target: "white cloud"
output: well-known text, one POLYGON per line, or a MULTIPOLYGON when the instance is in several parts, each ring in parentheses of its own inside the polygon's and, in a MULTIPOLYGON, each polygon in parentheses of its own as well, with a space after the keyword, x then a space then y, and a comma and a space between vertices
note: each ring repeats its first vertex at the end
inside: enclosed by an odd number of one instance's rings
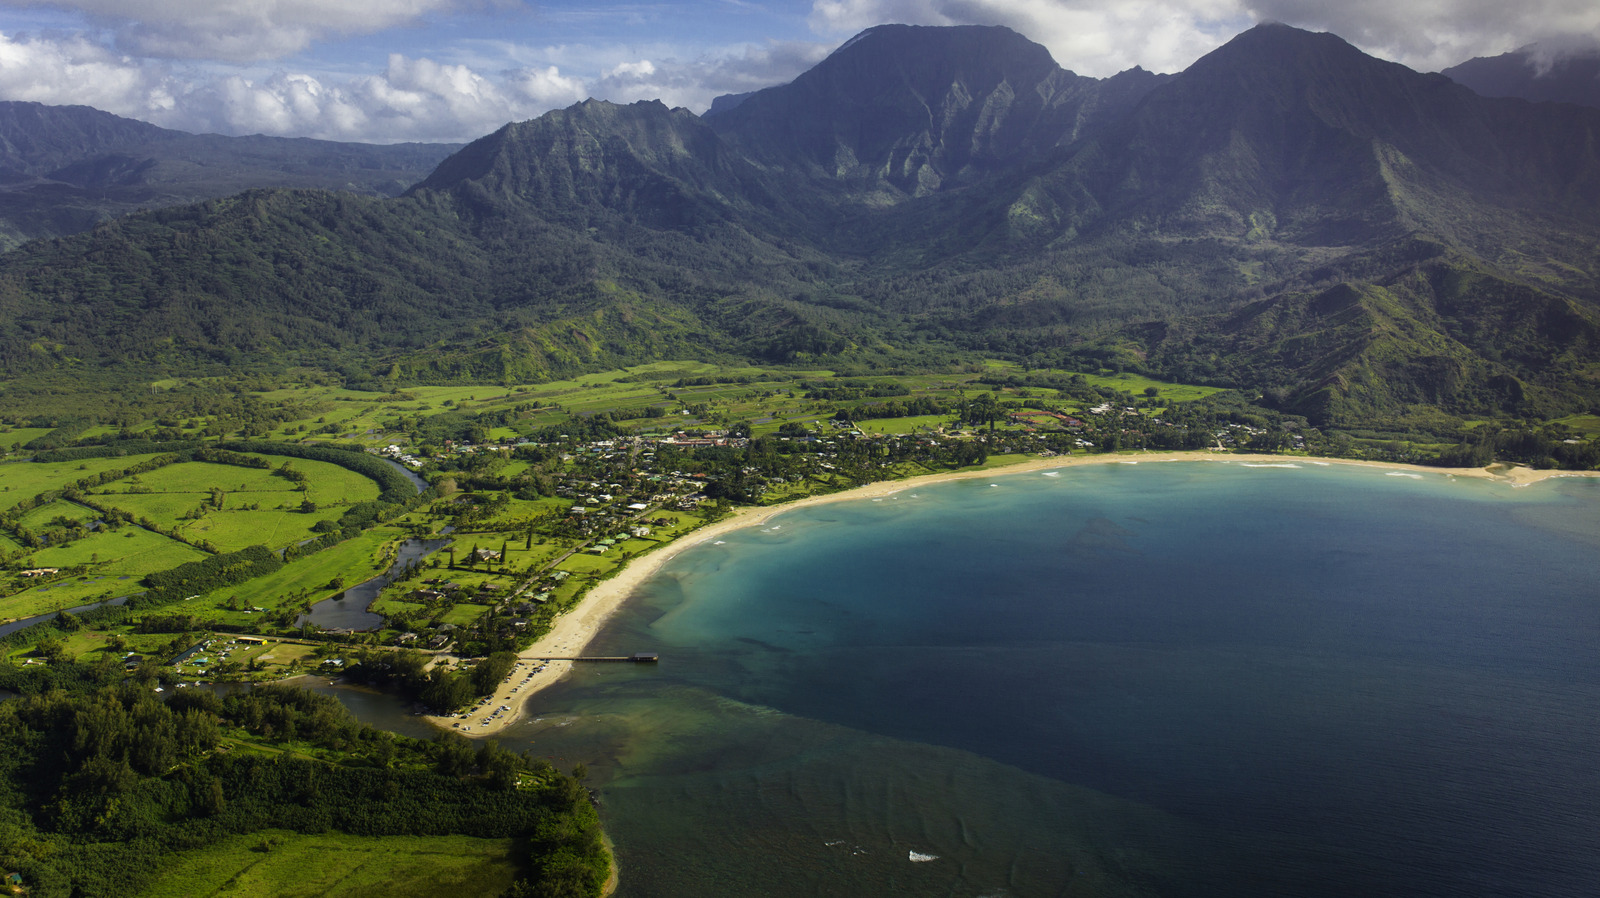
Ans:
POLYGON ((1370 53, 1405 64, 1422 71, 1435 71, 1477 56, 1496 55, 1551 36, 1600 36, 1600 4, 1590 0, 1521 0, 1515 3, 1491 0, 1358 0, 1328 3, 1317 0, 1243 0, 1253 15, 1311 29, 1331 31, 1370 53))
POLYGON ((1137 64, 1156 71, 1178 71, 1257 21, 1277 21, 1307 29, 1333 32, 1371 54, 1429 72, 1481 55, 1494 55, 1552 35, 1600 35, 1600 4, 1590 0, 1408 0, 1197 0, 1097 0, 814 0, 809 23, 820 33, 845 35, 884 22, 938 25, 965 24, 1003 24, 1047 46, 1060 64, 1081 74, 1105 76, 1137 64))
MULTIPOLYGON (((459 24, 469 17, 446 17, 451 11, 516 4, 522 0, 43 0, 0 0, 0 7, 64 10, 17 15, 46 30, 0 33, 0 99, 88 105, 181 130, 309 136, 347 140, 464 140, 591 96, 621 103, 652 99, 702 112, 718 94, 746 92, 790 80, 818 62, 844 38, 878 23, 1003 24, 1045 45, 1062 65, 1086 75, 1105 76, 1137 64, 1156 71, 1177 71, 1257 21, 1272 20, 1339 34, 1367 51, 1426 71, 1563 34, 1600 36, 1600 2, 1580 0, 1407 0, 1120 0, 811 0, 808 23, 818 39, 751 41, 709 47, 662 25, 660 6, 630 7, 657 15, 645 41, 608 44, 553 40, 543 45, 473 28, 445 29, 436 45, 392 54, 375 68, 335 53, 325 64, 296 57, 296 65, 240 62, 275 58, 334 35, 368 33, 425 20, 459 24), (67 17, 95 27, 71 33, 61 25, 67 17)), ((603 10, 567 8, 565 14, 603 20, 603 10)), ((549 27, 561 16, 542 12, 529 18, 549 27)))
POLYGON ((609 77, 629 79, 642 79, 647 78, 655 73, 655 66, 646 58, 638 62, 626 62, 618 65, 607 73, 609 77))
POLYGON ((227 133, 291 134, 342 140, 468 140, 489 132, 509 121, 531 118, 556 106, 570 104, 586 96, 582 81, 562 75, 556 67, 509 71, 492 77, 463 66, 393 54, 382 74, 335 82, 302 74, 278 73, 256 80, 235 76, 223 79, 219 85, 198 90, 185 98, 183 113, 199 121, 219 122, 227 133))
POLYGON ((832 43, 772 42, 765 45, 750 45, 692 59, 686 62, 671 57, 622 63, 611 68, 589 86, 594 97, 619 102, 658 99, 672 107, 685 107, 702 113, 717 95, 746 92, 788 82, 819 62, 830 51, 832 43))
POLYGON ((20 7, 46 7, 82 15, 114 36, 115 46, 127 52, 155 58, 219 60, 249 62, 280 58, 307 49, 314 41, 328 36, 372 33, 415 21, 426 15, 468 5, 462 0, 0 0, 0 5, 20 7))
POLYGON ((815 0, 809 21, 819 33, 848 34, 884 22, 931 25, 979 24, 1004 25, 1047 47, 1061 66, 1085 75, 1105 76, 1139 65, 1154 71, 1177 72, 1251 24, 1236 0, 942 0, 815 0))
POLYGON ((0 33, 0 98, 58 105, 82 104, 104 109, 126 110, 124 114, 141 118, 171 106, 171 96, 163 91, 164 74, 158 67, 111 52, 101 45, 80 37, 53 40, 38 38, 14 38, 0 33))
POLYGON ((0 98, 60 105, 86 105, 136 119, 198 133, 263 134, 384 142, 404 140, 457 141, 478 137, 510 121, 530 118, 589 96, 584 80, 565 75, 556 66, 520 68, 490 73, 428 59, 392 55, 381 74, 353 77, 282 70, 244 73, 194 69, 174 70, 170 64, 123 56, 82 37, 15 39, 0 33, 0 98))

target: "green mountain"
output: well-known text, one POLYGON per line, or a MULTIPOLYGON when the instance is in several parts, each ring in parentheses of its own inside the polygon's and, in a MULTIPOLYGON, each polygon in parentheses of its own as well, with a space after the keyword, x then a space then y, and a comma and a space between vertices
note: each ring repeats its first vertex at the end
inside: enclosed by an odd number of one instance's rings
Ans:
POLYGON ((27 102, 0 102, 0 248, 11 248, 29 239, 78 233, 103 220, 143 209, 191 203, 259 187, 329 188, 392 197, 422 178, 459 145, 407 144, 384 146, 304 139, 194 135, 120 117, 86 107, 56 107, 27 102))
POLYGON ((1514 97, 1537 102, 1560 102, 1600 108, 1600 47, 1592 39, 1584 42, 1529 45, 1495 57, 1478 57, 1446 69, 1440 73, 1486 97, 1514 97))
POLYGON ((530 378, 653 358, 727 356, 862 366, 931 364, 973 351, 1044 363, 1110 365, 1262 391, 1266 401, 1326 423, 1435 421, 1448 416, 1551 415, 1595 407, 1600 359, 1600 110, 1483 97, 1448 79, 1370 58, 1334 36, 1269 24, 1250 30, 1174 77, 1135 70, 1102 80, 1062 70, 1043 48, 1004 28, 874 27, 789 84, 720 103, 704 118, 654 102, 623 106, 591 101, 504 128, 459 150, 398 199, 312 191, 263 191, 120 219, 79 236, 30 244, 0 257, 0 364, 13 375, 310 364, 389 382, 530 378))

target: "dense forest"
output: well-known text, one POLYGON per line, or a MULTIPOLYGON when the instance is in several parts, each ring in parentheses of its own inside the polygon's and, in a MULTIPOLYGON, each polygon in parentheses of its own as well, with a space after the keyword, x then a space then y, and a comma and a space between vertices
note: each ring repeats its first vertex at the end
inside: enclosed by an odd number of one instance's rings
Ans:
POLYGON ((516 839, 522 847, 522 878, 508 895, 597 896, 610 870, 595 810, 581 783, 546 764, 501 749, 492 741, 474 745, 454 734, 424 743, 361 726, 334 699, 291 688, 266 686, 222 696, 199 687, 176 691, 164 700, 144 682, 115 683, 93 669, 42 679, 12 668, 0 685, 25 693, 0 705, 0 865, 19 873, 34 896, 99 896, 135 893, 184 851, 199 849, 230 836, 268 830, 369 835, 460 835, 516 839))

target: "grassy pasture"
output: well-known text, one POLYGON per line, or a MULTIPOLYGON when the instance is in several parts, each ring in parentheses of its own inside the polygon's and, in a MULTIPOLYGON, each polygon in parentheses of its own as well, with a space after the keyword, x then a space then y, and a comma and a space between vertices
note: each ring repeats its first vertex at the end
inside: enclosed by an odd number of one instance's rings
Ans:
POLYGON ((1593 415, 1579 414, 1557 419, 1553 423, 1558 423, 1566 425, 1579 434, 1592 438, 1600 435, 1600 415, 1593 415))
POLYGON ((59 517, 77 521, 87 522, 98 518, 98 513, 93 510, 75 503, 59 500, 31 510, 22 516, 20 520, 21 525, 31 530, 39 530, 48 526, 48 522, 59 517))
POLYGON ((282 548, 316 536, 311 529, 319 520, 337 518, 337 511, 321 511, 311 514, 282 510, 225 510, 218 512, 213 511, 199 520, 185 522, 180 529, 184 538, 207 541, 222 551, 236 551, 252 545, 265 545, 271 548, 282 548))
POLYGON ((443 615, 443 621, 461 627, 469 626, 490 609, 489 605, 470 603, 459 603, 443 615))
POLYGON ((0 432, 0 451, 18 451, 23 446, 35 439, 41 437, 50 432, 50 428, 22 428, 18 427, 5 432, 0 432))
POLYGON ((1138 375, 1124 373, 1115 375, 1083 374, 1085 380, 1092 385, 1129 392, 1137 396, 1142 395, 1145 389, 1152 387, 1158 388, 1162 400, 1170 402, 1183 402, 1206 398, 1217 393, 1224 392, 1223 388, 1171 383, 1155 380, 1138 375))
POLYGON ((938 428, 949 424, 954 418, 949 415, 927 415, 898 418, 869 420, 857 422, 857 427, 865 433, 876 434, 906 435, 925 428, 938 428))
POLYGON ((276 466, 286 462, 309 477, 305 493, 296 490, 297 484, 265 470, 201 462, 178 464, 106 485, 96 492, 101 502, 159 523, 174 522, 186 538, 209 541, 221 550, 232 551, 261 543, 278 549, 314 536, 311 528, 322 519, 337 519, 342 506, 378 498, 379 487, 369 478, 331 463, 258 455, 276 466), (224 491, 222 510, 209 506, 212 488, 224 491), (308 514, 299 511, 300 503, 307 499, 319 506, 319 511, 308 514), (180 520, 197 509, 204 513, 195 520, 180 520))
POLYGON ((438 895, 495 895, 509 887, 516 875, 510 840, 491 840, 457 836, 413 836, 369 837, 330 833, 311 835, 275 831, 234 837, 204 849, 185 853, 139 896, 143 898, 340 898, 433 898, 438 895))
POLYGON ((273 609, 307 600, 315 601, 326 598, 336 592, 327 585, 335 577, 342 577, 348 587, 377 575, 388 567, 388 561, 379 561, 385 543, 405 536, 397 528, 387 526, 376 528, 325 550, 297 559, 275 572, 235 586, 220 588, 198 598, 185 611, 202 612, 228 623, 259 622, 260 615, 226 610, 225 605, 230 596, 238 595, 245 605, 273 609), (304 591, 306 600, 295 598, 304 591))
POLYGON ((154 456, 150 455, 137 455, 125 457, 91 459, 75 462, 36 463, 19 461, 0 463, 0 509, 8 508, 39 493, 72 485, 78 480, 108 470, 121 469, 135 465, 154 456))
MULTIPOLYGON (((214 487, 229 492, 241 491, 258 492, 292 492, 296 485, 288 480, 273 475, 272 471, 205 462, 187 462, 173 465, 107 485, 102 491, 126 492, 129 486, 136 483, 153 492, 160 493, 190 492, 206 494, 214 487)), ((296 468, 301 460, 295 459, 290 462, 296 468)), ((272 459, 280 462, 287 459, 272 459)))
POLYGON ((82 564, 90 566, 83 578, 58 581, 0 599, 0 618, 20 618, 141 591, 139 579, 146 574, 204 558, 205 553, 169 538, 132 526, 125 526, 118 531, 96 532, 67 546, 40 549, 29 558, 33 566, 65 568, 82 564))

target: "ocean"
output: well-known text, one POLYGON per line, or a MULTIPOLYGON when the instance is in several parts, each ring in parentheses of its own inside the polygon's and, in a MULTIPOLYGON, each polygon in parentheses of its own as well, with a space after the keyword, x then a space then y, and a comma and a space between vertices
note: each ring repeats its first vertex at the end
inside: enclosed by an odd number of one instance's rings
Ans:
POLYGON ((570 679, 543 692, 502 741, 560 764, 586 763, 622 868, 618 895, 1217 896, 1594 896, 1600 870, 1600 480, 1556 480, 1518 489, 1482 480, 1299 461, 1279 464, 1209 463, 1109 464, 908 487, 890 497, 801 508, 678 554, 614 617, 590 648, 598 655, 659 651, 659 665, 581 665, 570 679))

